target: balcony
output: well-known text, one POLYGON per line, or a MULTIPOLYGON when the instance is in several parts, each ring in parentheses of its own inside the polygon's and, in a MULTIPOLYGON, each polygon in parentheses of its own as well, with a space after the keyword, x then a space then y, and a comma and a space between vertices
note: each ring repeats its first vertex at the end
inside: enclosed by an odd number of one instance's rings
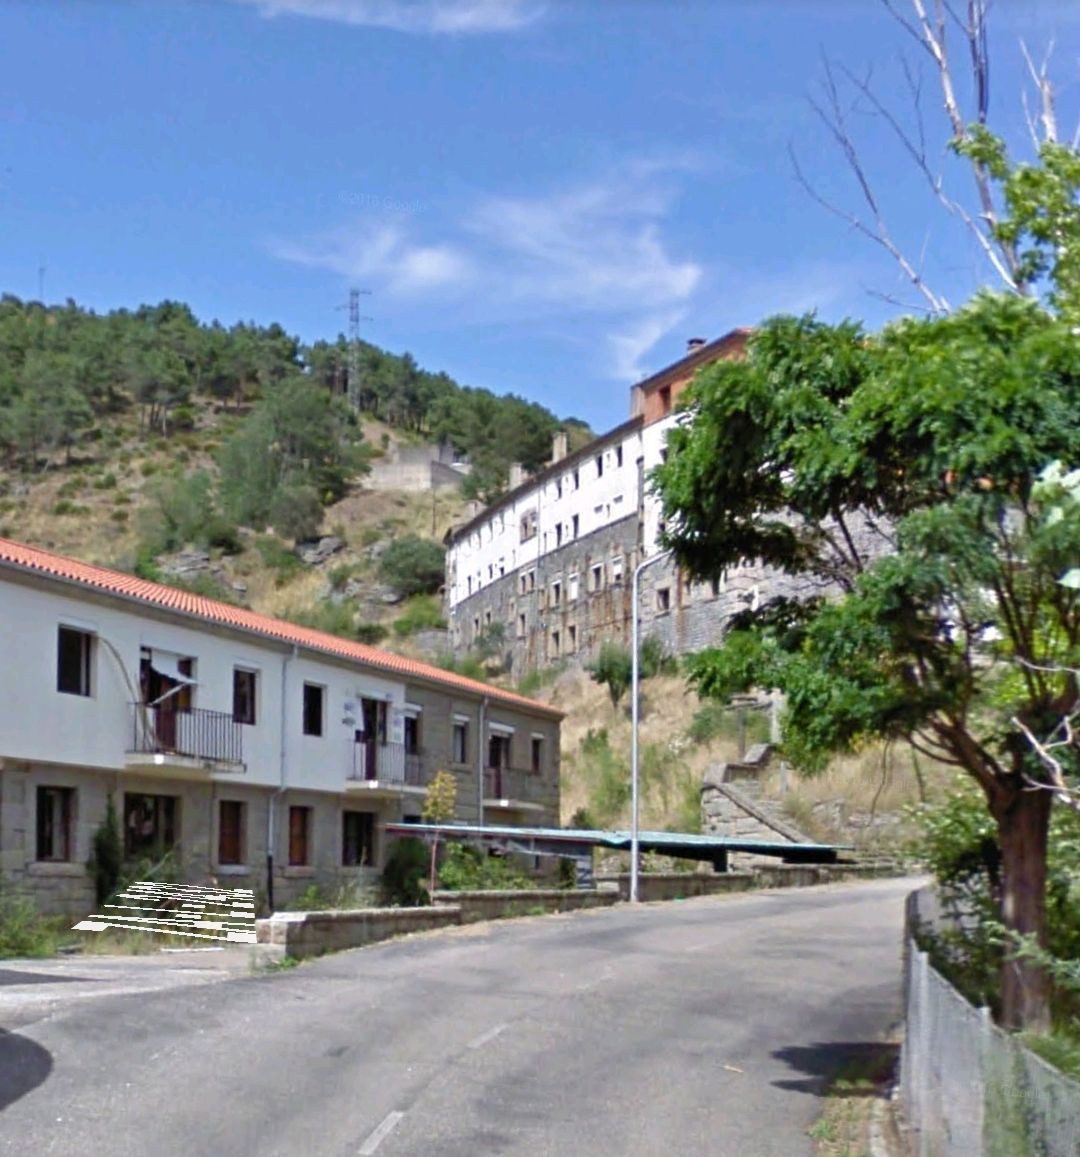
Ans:
POLYGON ((425 791, 427 780, 423 768, 423 756, 421 751, 406 751, 404 744, 381 744, 374 741, 361 741, 353 745, 352 767, 346 781, 346 791, 374 795, 401 795, 404 791, 425 791))
POLYGON ((549 792, 545 787, 542 775, 524 769, 509 767, 487 767, 484 774, 484 807, 490 821, 496 822, 500 811, 539 812, 545 810, 549 792))
POLYGON ((129 705, 131 722, 130 742, 125 755, 125 767, 130 770, 163 773, 191 778, 206 778, 216 772, 235 772, 244 770, 242 726, 228 713, 199 709, 182 710, 167 700, 156 704, 133 703, 129 705))

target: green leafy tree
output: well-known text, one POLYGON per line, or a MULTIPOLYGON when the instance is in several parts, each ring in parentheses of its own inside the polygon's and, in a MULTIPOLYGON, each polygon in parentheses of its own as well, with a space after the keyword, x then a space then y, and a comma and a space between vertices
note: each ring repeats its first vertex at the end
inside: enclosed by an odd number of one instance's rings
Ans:
POLYGON ((379 559, 379 574, 382 581, 393 587, 396 592, 405 598, 419 594, 435 594, 443 584, 445 572, 445 552, 443 547, 433 540, 410 534, 396 539, 386 549, 379 559))
MULTIPOLYGON (((441 824, 450 822, 455 817, 457 796, 457 780, 450 771, 441 768, 432 778, 427 789, 421 814, 425 822, 431 824, 441 824)), ((430 890, 434 892, 436 884, 438 849, 438 835, 432 838, 430 866, 430 890)))
POLYGON ((632 678, 632 656, 630 650, 612 641, 606 641, 602 645, 596 661, 586 668, 593 681, 607 688, 613 707, 617 708, 622 698, 628 689, 632 678))
MULTIPOLYGON (((853 751, 875 740, 909 740, 918 750, 964 770, 982 790, 1002 852, 1001 920, 1012 936, 1046 944, 1047 831, 1056 786, 1022 729, 1047 737, 1080 699, 1074 670, 1080 666, 1079 592, 1060 581, 1080 557, 1080 506, 1063 501, 1060 482, 1039 477, 1047 462, 1080 463, 1080 351, 1069 323, 1020 298, 986 295, 942 320, 900 321, 872 339, 854 325, 826 326, 810 318, 771 320, 752 339, 745 362, 719 364, 700 375, 689 392, 689 421, 671 430, 668 461, 655 472, 672 550, 694 579, 714 578, 741 562, 764 563, 800 582, 804 598, 778 597, 737 619, 722 645, 694 657, 688 670, 700 694, 720 699, 755 687, 780 689, 785 695, 784 748, 805 770, 819 769, 833 753, 853 751)), ((1047 974, 1032 958, 1016 953, 1002 970, 1002 1014, 1008 1026, 1045 1029, 1049 1015, 1047 974)), ((1061 753, 1071 777, 1076 771, 1075 748, 1061 753)))

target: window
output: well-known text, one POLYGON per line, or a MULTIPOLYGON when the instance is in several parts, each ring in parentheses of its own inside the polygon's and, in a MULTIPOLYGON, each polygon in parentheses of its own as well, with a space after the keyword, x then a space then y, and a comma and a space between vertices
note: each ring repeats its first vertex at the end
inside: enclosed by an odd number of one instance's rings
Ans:
POLYGON ((475 644, 480 635, 480 620, 479 616, 474 616, 472 623, 472 639, 475 644))
POLYGON ((670 610, 670 588, 665 587, 656 589, 656 604, 658 612, 664 612, 670 610))
POLYGON ((618 445, 615 449, 616 467, 622 467, 623 463, 623 449, 622 445, 618 445))
POLYGON ((722 577, 715 577, 710 580, 711 596, 713 598, 717 598, 722 593, 723 587, 723 582, 722 577))
POLYGON ((87 697, 91 696, 91 659, 93 647, 93 635, 84 631, 61 626, 58 632, 58 650, 57 691, 87 697))
POLYGON ((668 451, 666 447, 660 450, 660 462, 666 464, 668 457, 668 451))
POLYGON ((543 768, 543 738, 539 736, 533 736, 531 740, 531 760, 530 764, 532 772, 538 774, 542 772, 543 768))
POLYGON ((36 855, 37 861, 51 861, 66 862, 74 859, 73 822, 74 816, 75 790, 71 788, 55 787, 37 787, 37 826, 36 855))
POLYGON ((517 638, 524 638, 527 633, 527 619, 526 614, 519 614, 517 621, 517 638))
POLYGON ((484 614, 484 619, 485 627, 490 626, 492 621, 492 612, 488 609, 484 614))
POLYGON ((289 806, 289 855, 288 862, 290 866, 310 866, 310 837, 312 808, 305 806, 289 806))
POLYGON ((533 509, 525 512, 521 517, 520 522, 520 541, 524 542, 536 537, 537 533, 537 510, 533 509))
POLYGON ((527 593, 527 573, 522 573, 519 578, 519 593, 523 595, 527 593))
POLYGON ((324 729, 324 687, 316 684, 305 683, 303 690, 303 734, 310 736, 322 736, 324 729))
POLYGON ((577 539, 579 535, 580 516, 576 514, 572 516, 572 538, 577 539))
POLYGON ((611 580, 613 584, 621 584, 623 580, 623 558, 620 556, 614 556, 611 561, 611 580))
POLYGON ((403 721, 403 740, 405 753, 415 755, 420 753, 420 717, 413 714, 406 714, 403 721))
POLYGON ((241 801, 221 800, 219 804, 218 863, 222 865, 238 865, 244 863, 245 806, 241 801))
POLYGON ((562 545, 563 525, 559 523, 555 526, 556 548, 562 545))
POLYGON ((499 769, 506 769, 510 767, 511 738, 510 734, 496 733, 489 736, 488 767, 499 769))
POLYGON ((372 866, 374 862, 374 848, 375 818, 373 813, 353 811, 344 811, 342 831, 342 857, 341 862, 343 866, 372 866))
POLYGON ((553 630, 551 634, 551 658, 558 658, 560 654, 560 642, 561 642, 559 630, 553 630))
POLYGON ((560 478, 555 481, 555 495, 557 499, 562 497, 563 490, 563 486, 562 479, 560 478))
POLYGON ((575 469, 572 475, 573 489, 577 491, 580 487, 580 477, 579 470, 575 469))
POLYGON ((577 629, 576 625, 568 625, 567 647, 568 653, 574 653, 577 649, 577 629))
POLYGON ((550 605, 557 608, 561 602, 561 597, 562 585, 560 581, 554 581, 551 586, 551 594, 550 605))
POLYGON ((531 570, 527 572, 525 577, 527 582, 527 591, 531 592, 535 590, 535 571, 531 570))
POLYGON ((662 415, 670 414, 671 410, 672 399, 670 386, 664 386, 659 389, 658 395, 662 415))
POLYGON ((172 796, 147 795, 126 793, 124 797, 124 816, 125 854, 128 859, 135 859, 147 856, 157 859, 175 846, 177 838, 177 798, 172 796))
POLYGON ((235 722, 245 724, 252 725, 256 724, 256 701, 257 675, 255 671, 238 668, 234 668, 233 683, 233 718, 235 722))
POLYGON ((603 589, 603 564, 595 564, 590 568, 589 583, 589 588, 590 592, 597 592, 603 589))
POLYGON ((568 577, 568 601, 575 601, 579 596, 579 576, 575 574, 568 577))
POLYGON ((603 476, 604 466, 604 459, 603 454, 596 455, 595 461, 597 473, 597 477, 599 478, 603 476))
POLYGON ((468 761, 468 723, 463 721, 454 721, 452 733, 452 762, 465 765, 468 761))

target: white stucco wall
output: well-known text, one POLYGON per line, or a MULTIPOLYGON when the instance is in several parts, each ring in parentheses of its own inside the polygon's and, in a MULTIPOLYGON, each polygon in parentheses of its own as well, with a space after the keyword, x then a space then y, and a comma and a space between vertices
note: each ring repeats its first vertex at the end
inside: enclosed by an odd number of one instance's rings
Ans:
POLYGON ((360 717, 346 714, 346 704, 364 696, 390 703, 388 741, 401 742, 401 713, 405 700, 404 682, 302 655, 292 660, 284 645, 233 636, 194 621, 191 626, 162 620, 135 604, 129 608, 70 593, 0 578, 0 758, 108 769, 122 769, 133 736, 131 700, 139 698, 140 648, 147 647, 196 660, 193 707, 232 714, 234 667, 258 671, 255 725, 242 725, 244 772, 220 777, 218 781, 273 786, 281 782, 281 715, 284 701, 288 782, 293 786, 340 792, 352 768, 354 736, 360 717), (62 624, 94 635, 90 697, 57 691, 57 635, 62 624), (324 736, 302 735, 304 682, 326 686, 324 736))
POLYGON ((450 608, 505 575, 524 568, 576 538, 584 537, 636 511, 639 497, 638 460, 644 455, 641 429, 635 429, 610 441, 600 440, 586 452, 574 456, 542 482, 521 487, 449 548, 447 598, 450 608), (537 535, 522 542, 521 521, 531 512, 535 512, 537 535), (602 459, 602 472, 596 459, 602 459))

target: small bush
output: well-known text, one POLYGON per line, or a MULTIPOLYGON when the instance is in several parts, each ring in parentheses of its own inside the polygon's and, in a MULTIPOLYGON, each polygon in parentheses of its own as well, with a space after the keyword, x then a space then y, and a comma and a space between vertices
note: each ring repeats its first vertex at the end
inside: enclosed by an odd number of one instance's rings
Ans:
POLYGON ((490 855, 478 849, 455 842, 447 845, 444 859, 439 869, 439 881, 442 888, 452 891, 495 890, 519 890, 535 887, 535 881, 508 857, 490 855))
POLYGON ((354 629, 354 635, 357 640, 368 645, 377 646, 387 637, 388 631, 381 623, 361 623, 354 629))
POLYGON ((640 643, 639 652, 639 671, 642 679, 652 678, 662 674, 675 674, 678 669, 678 660, 668 652, 661 639, 655 636, 650 636, 640 643))
POLYGON ((450 671, 481 682, 487 681, 486 672, 480 660, 475 655, 466 655, 459 658, 450 654, 439 655, 435 660, 435 665, 444 670, 450 671))
POLYGON ((110 517, 113 522, 119 524, 126 524, 129 519, 129 512, 123 509, 112 510, 110 517))
POLYGON ((101 906, 116 890, 120 883, 124 849, 119 824, 112 797, 108 795, 105 816, 93 835, 91 853, 87 866, 94 880, 96 901, 101 906))
POLYGON ((439 600, 430 595, 415 595, 404 604, 403 612, 393 623, 393 632, 402 637, 407 637, 426 629, 443 629, 446 625, 439 600))
POLYGON ((381 894, 383 902, 395 906, 416 907, 430 904, 430 897, 424 883, 429 867, 429 854, 424 842, 411 836, 394 840, 381 877, 381 894))
POLYGON ((407 535, 397 539, 388 547, 379 560, 379 574, 381 579, 406 598, 416 595, 436 593, 443 584, 445 572, 445 553, 440 543, 414 535, 407 535))
POLYGON ((304 565, 301 559, 287 547, 279 538, 269 535, 256 537, 255 545, 266 566, 276 573, 276 586, 281 587, 304 571, 304 565))
POLYGON ((630 686, 632 675, 632 659, 630 650, 612 641, 607 641, 602 644, 597 660, 586 669, 596 683, 607 687, 613 706, 617 708, 621 699, 630 686))
POLYGON ((310 485, 281 486, 273 493, 269 506, 269 519, 278 535, 298 541, 312 538, 317 535, 323 518, 323 507, 317 491, 310 485))
POLYGON ((52 955, 56 950, 58 939, 57 922, 40 916, 29 898, 14 895, 0 889, 0 957, 42 957, 52 955))
POLYGON ((93 485, 96 490, 105 490, 115 488, 117 484, 117 479, 115 474, 110 471, 95 481, 93 485))

